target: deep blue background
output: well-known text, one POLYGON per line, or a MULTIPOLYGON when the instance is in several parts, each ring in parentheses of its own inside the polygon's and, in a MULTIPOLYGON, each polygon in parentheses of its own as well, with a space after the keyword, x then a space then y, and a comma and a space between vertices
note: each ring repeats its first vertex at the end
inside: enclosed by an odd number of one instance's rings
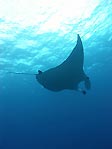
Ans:
POLYGON ((30 149, 31 148, 35 149, 37 148, 41 149, 70 148, 70 149, 75 148, 79 149, 81 148, 88 149, 105 148, 111 149, 112 145, 112 103, 111 99, 112 99, 111 87, 112 83, 111 75, 112 69, 104 68, 105 72, 104 74, 98 74, 96 78, 92 77, 95 75, 91 75, 92 87, 91 91, 85 96, 79 93, 69 91, 65 91, 57 93, 50 92, 40 87, 33 76, 7 75, 2 82, 6 89, 1 89, 0 96, 1 97, 0 104, 0 144, 1 148, 5 149, 9 148, 14 149, 26 148, 30 149), (24 76, 26 79, 25 81, 24 76))

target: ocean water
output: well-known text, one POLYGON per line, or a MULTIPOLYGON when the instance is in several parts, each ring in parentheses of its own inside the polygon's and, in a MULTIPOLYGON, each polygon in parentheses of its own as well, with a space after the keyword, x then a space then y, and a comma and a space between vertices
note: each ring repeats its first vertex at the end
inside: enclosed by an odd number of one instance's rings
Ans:
POLYGON ((65 0, 0 0, 0 149, 112 149, 112 0, 65 0), (66 90, 59 92, 52 92, 42 87, 36 80, 34 75, 25 75, 6 73, 9 71, 14 72, 37 73, 38 69, 44 71, 58 65, 66 59, 76 44, 76 40, 77 34, 80 34, 84 48, 84 69, 86 73, 90 78, 92 86, 85 96, 79 92, 66 90))

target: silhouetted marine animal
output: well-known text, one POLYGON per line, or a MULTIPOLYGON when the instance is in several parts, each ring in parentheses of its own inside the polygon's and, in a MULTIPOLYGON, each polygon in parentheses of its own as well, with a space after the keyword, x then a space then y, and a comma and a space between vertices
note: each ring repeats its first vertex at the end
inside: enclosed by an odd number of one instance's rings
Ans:
POLYGON ((71 90, 81 91, 84 94, 86 94, 86 91, 79 87, 79 83, 83 81, 84 81, 85 87, 86 89, 90 89, 91 85, 89 77, 86 75, 83 69, 84 58, 84 54, 83 47, 81 39, 79 35, 77 35, 77 43, 73 50, 69 56, 64 62, 57 66, 48 70, 43 72, 40 70, 38 70, 38 74, 36 74, 36 78, 39 83, 47 89, 53 91, 61 91, 66 89, 71 90))

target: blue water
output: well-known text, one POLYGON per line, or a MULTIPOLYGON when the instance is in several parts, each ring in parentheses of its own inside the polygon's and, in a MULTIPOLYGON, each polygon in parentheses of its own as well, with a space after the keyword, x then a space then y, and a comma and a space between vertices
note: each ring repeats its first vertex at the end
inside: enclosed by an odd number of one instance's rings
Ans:
POLYGON ((84 3, 82 9, 78 9, 76 14, 76 4, 79 8, 80 3, 70 0, 66 2, 62 0, 58 1, 54 1, 48 0, 49 4, 39 0, 37 5, 34 0, 32 0, 33 4, 31 5, 29 0, 26 3, 24 8, 22 3, 24 0, 19 3, 15 0, 12 0, 10 4, 8 0, 4 0, 0 5, 1 9, 0 16, 0 149, 112 149, 112 69, 112 0, 89 0, 87 4, 84 3), (85 72, 90 78, 92 85, 91 90, 84 95, 78 92, 65 90, 57 93, 49 91, 42 87, 36 80, 34 76, 8 74, 7 71, 32 73, 36 73, 39 69, 43 71, 58 65, 65 60, 75 46, 76 42, 77 33, 80 34, 83 43, 85 56, 84 67, 85 72), (81 14, 78 13, 83 10, 81 14))

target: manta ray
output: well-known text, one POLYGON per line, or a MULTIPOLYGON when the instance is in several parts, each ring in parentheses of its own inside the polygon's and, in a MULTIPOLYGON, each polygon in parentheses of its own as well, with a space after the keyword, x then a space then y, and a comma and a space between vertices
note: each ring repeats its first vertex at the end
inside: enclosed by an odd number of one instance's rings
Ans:
POLYGON ((36 80, 45 88, 51 91, 55 91, 56 92, 64 90, 74 90, 82 92, 84 94, 86 94, 86 90, 83 89, 78 85, 82 82, 84 82, 85 86, 86 89, 90 89, 91 85, 89 77, 85 74, 83 67, 84 61, 84 54, 83 45, 80 37, 78 33, 77 37, 77 41, 76 45, 73 49, 71 53, 66 60, 59 65, 53 68, 49 69, 48 70, 43 72, 44 71, 38 70, 38 73, 36 75, 36 80))

